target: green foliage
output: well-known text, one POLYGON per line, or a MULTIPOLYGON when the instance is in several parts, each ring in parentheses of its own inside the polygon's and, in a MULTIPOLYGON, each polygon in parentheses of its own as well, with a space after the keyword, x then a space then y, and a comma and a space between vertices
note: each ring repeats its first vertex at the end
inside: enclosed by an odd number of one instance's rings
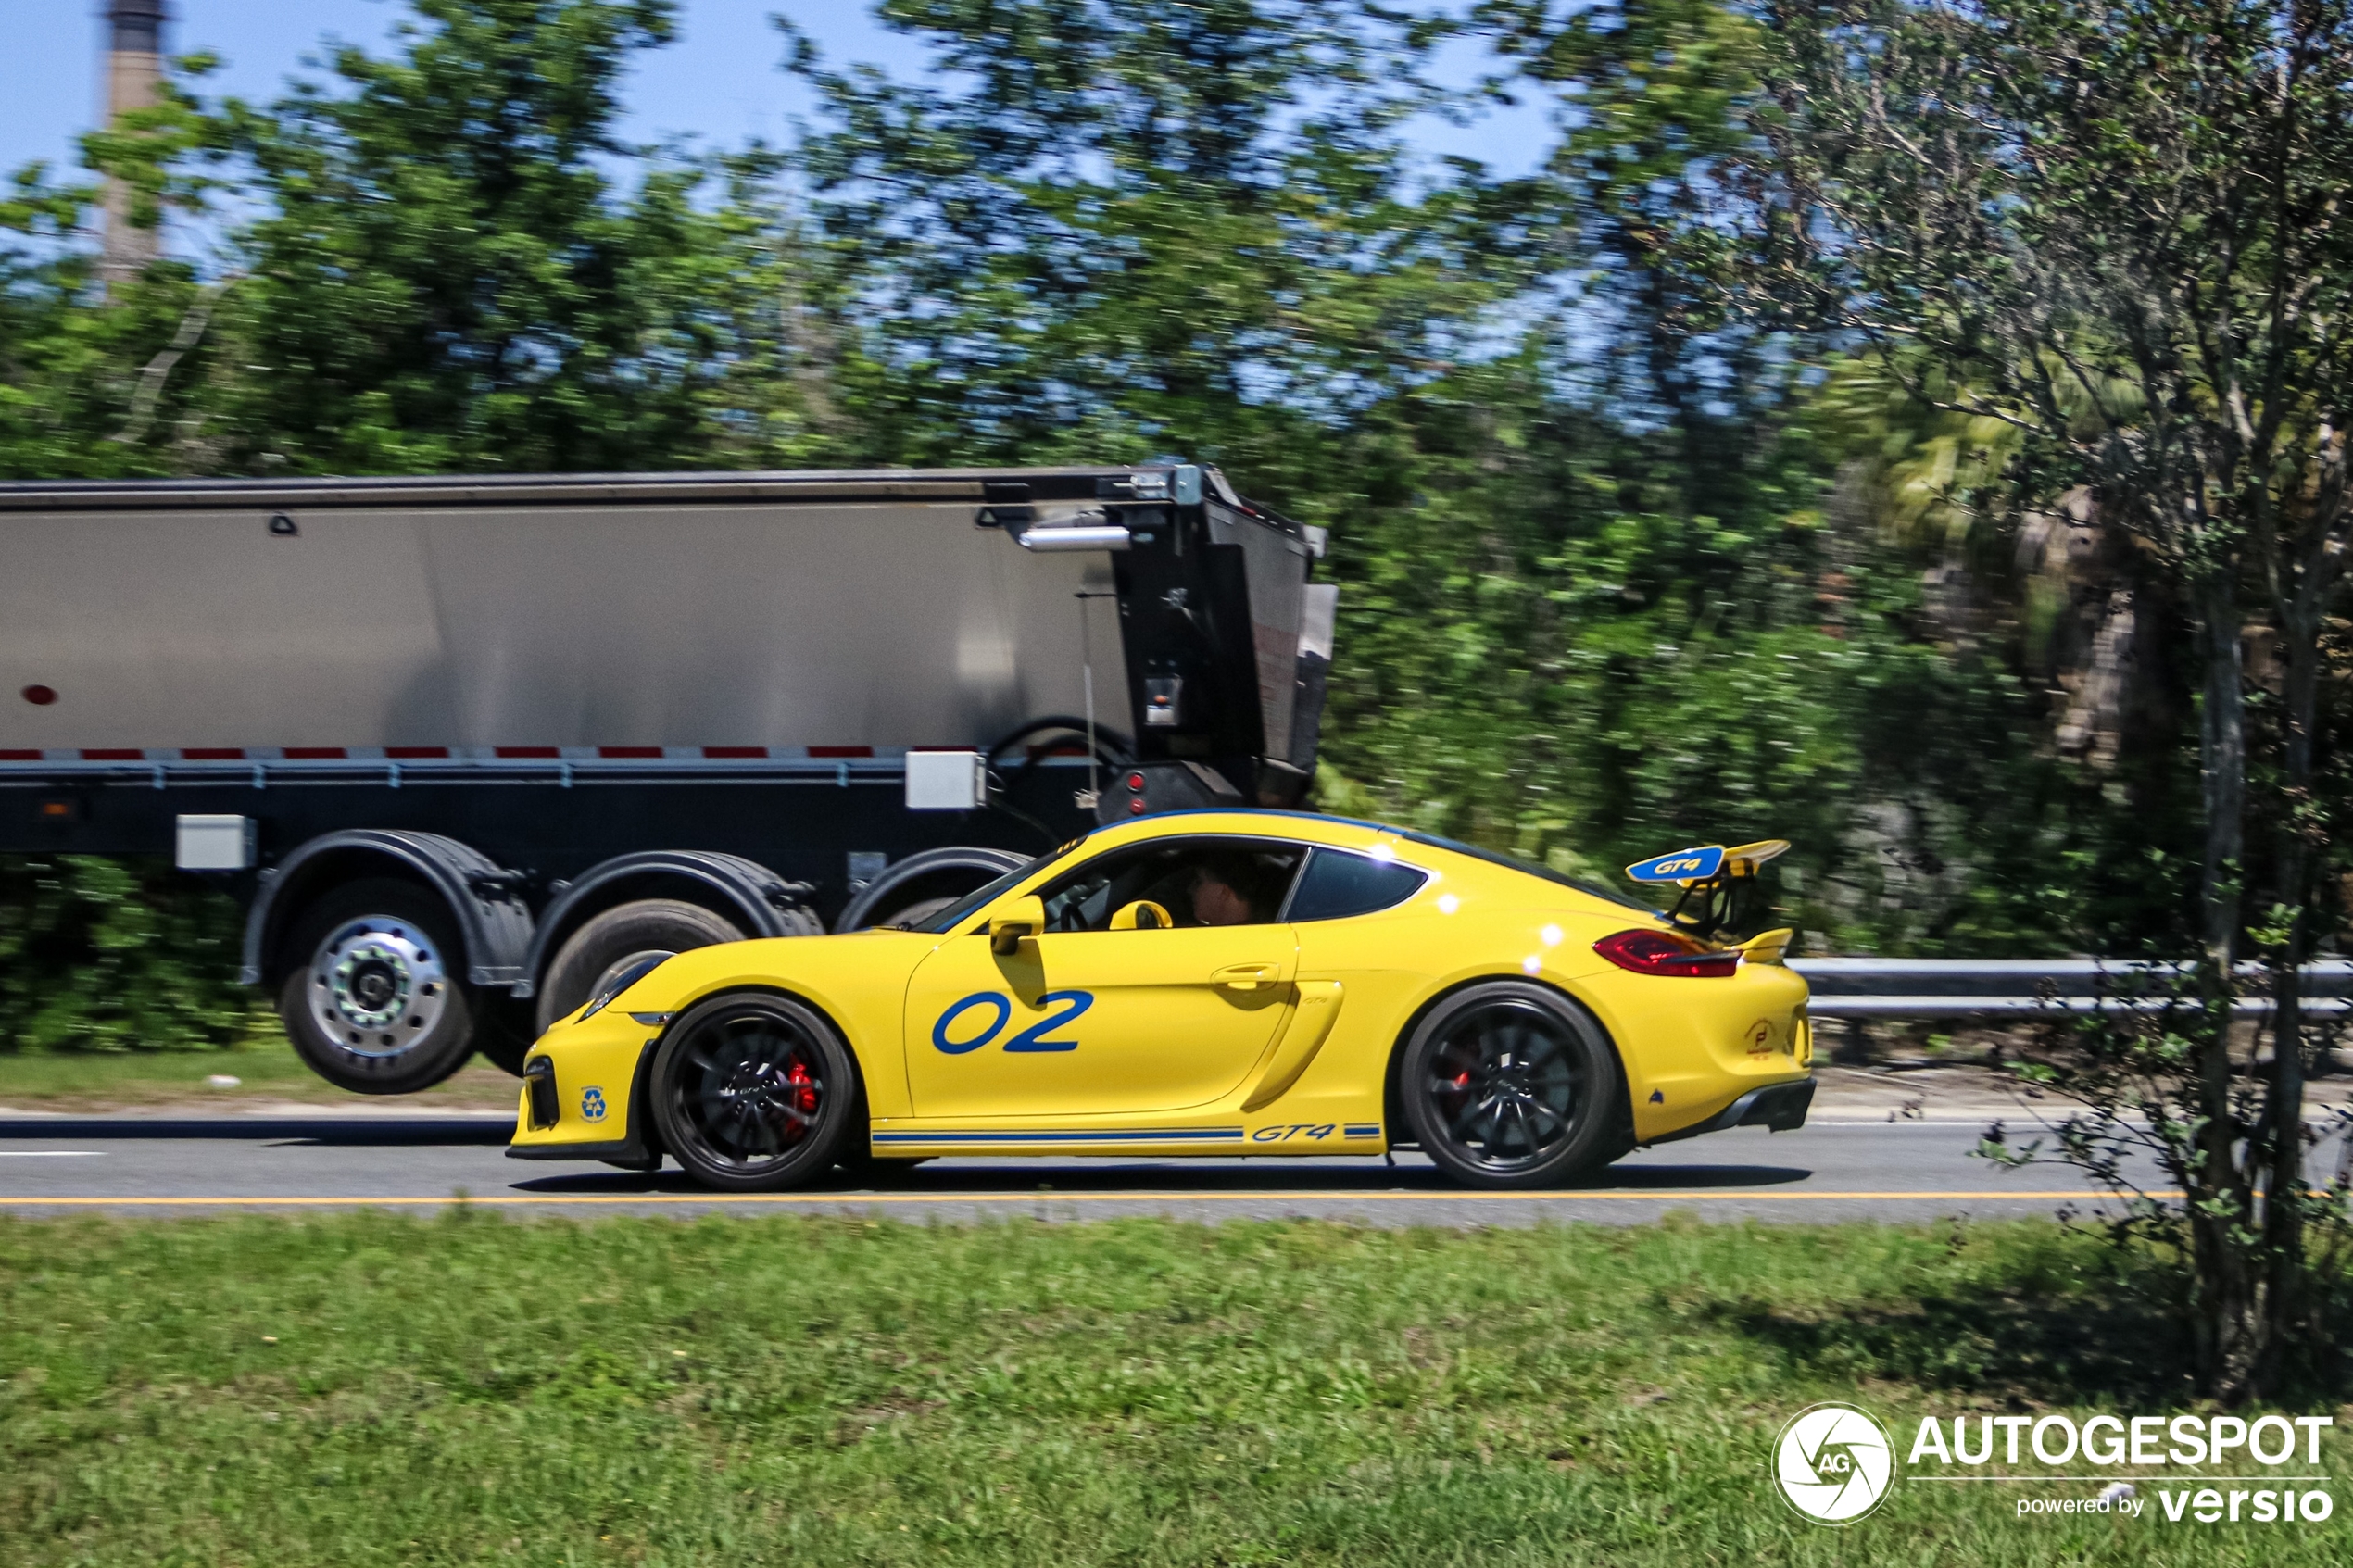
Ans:
POLYGON ((2333 669, 2353 518, 2347 488, 2345 376, 2353 331, 2353 230, 2342 196, 2353 171, 2353 7, 2338 0, 2287 6, 2235 0, 2015 0, 2001 9, 1907 0, 1811 0, 1762 8, 1776 94, 1744 165, 1753 178, 1754 271, 1770 293, 1871 345, 1886 375, 1944 413, 2006 428, 1995 494, 2020 514, 2065 508, 2117 543, 2123 597, 2165 611, 2196 647, 2199 891, 2195 966, 2145 1034, 2101 1020, 2073 1044, 2086 1066, 2054 1080, 2089 1109, 2061 1156, 2119 1186, 2117 1149, 2149 1148, 2183 1185, 2174 1236, 2196 1261, 2200 1377, 2225 1400, 2272 1386, 2314 1331, 2321 1216, 2341 1217, 2343 1191, 2309 1204, 2304 1073, 2332 1033, 2303 1025, 2298 972, 2340 922, 2342 771, 2325 747, 2347 722, 2333 669), (2260 1068, 2246 1060, 2233 1014, 2241 958, 2253 952, 2277 1003, 2260 1068), (2267 658, 2247 659, 2250 621, 2267 658))
MULTIPOLYGON (((220 144, 267 206, 236 234, 236 263, 246 275, 220 330, 235 345, 235 370, 220 387, 220 467, 316 472, 621 470, 710 461, 719 445, 711 404, 768 268, 739 223, 699 206, 710 170, 644 157, 615 141, 616 87, 633 55, 672 36, 668 0, 421 0, 393 58, 345 47, 331 60, 335 80, 259 109, 232 101, 216 112, 220 144), (639 164, 635 190, 616 190, 606 161, 639 164)), ((732 171, 749 180, 756 158, 732 171)))
POLYGON ((204 1050, 232 1044, 252 1025, 252 995, 235 985, 240 924, 235 905, 218 889, 194 883, 160 864, 81 856, 35 857, 0 856, 0 1050, 204 1050))
POLYGON ((1297 1223, 914 1225, 802 1218, 503 1223, 474 1210, 431 1222, 375 1213, 307 1221, 0 1222, 0 1523, 13 1563, 742 1563, 1661 1565, 1902 1561, 2117 1566, 2159 1561, 2301 1568, 2343 1561, 2347 1524, 2213 1530, 2174 1548, 2158 1519, 2017 1519, 2011 1487, 1906 1486, 1854 1530, 1823 1531, 1774 1499, 1765 1461, 1780 1423, 1807 1403, 1869 1387, 1870 1408, 1902 1435, 1923 1414, 2015 1409, 2164 1412, 2185 1398, 2183 1350, 2151 1310, 2172 1276, 2043 1223, 1943 1227, 1708 1225, 1400 1231, 1297 1223))
POLYGON ((1419 182, 1399 121, 1440 97, 1417 80, 1436 31, 1358 0, 1129 6, 1093 0, 895 0, 877 8, 883 22, 924 41, 942 75, 915 85, 826 69, 802 43, 795 66, 817 89, 825 120, 799 156, 816 194, 812 219, 839 269, 835 300, 849 335, 837 373, 876 457, 912 462, 1144 457, 1177 444, 1247 478, 1255 495, 1304 508, 1339 501, 1351 475, 1406 459, 1385 442, 1381 408, 1402 390, 1439 377, 1530 274, 1510 194, 1472 179, 1419 182))
MULTIPOLYGON (((2095 944, 2164 924, 2145 857, 2181 852, 2166 792, 2055 757, 2047 690, 2014 577, 1967 563, 1991 605, 1963 626, 1939 596, 1982 436, 1882 408, 1829 341, 1782 332, 1742 282, 1739 160, 1759 144, 1758 28, 1702 0, 1574 11, 1498 0, 1446 20, 1356 0, 891 0, 877 9, 941 69, 912 82, 829 67, 787 30, 787 64, 816 91, 816 124, 798 146, 697 157, 617 140, 625 72, 674 28, 667 0, 419 0, 388 52, 335 48, 326 77, 266 105, 206 99, 196 60, 160 105, 87 142, 89 163, 130 183, 142 216, 205 207, 220 245, 203 268, 161 263, 100 305, 69 226, 91 192, 28 171, 1 209, 0 474, 21 476, 604 469, 1133 459, 1176 448, 1223 465, 1251 495, 1332 532, 1343 610, 1326 757, 1365 809, 1593 872, 1692 839, 1791 836, 1780 901, 1814 948, 2001 952, 2095 944), (1486 44, 1494 66, 1560 106, 1551 157, 1527 179, 1413 151, 1414 117, 1476 113, 1479 94, 1432 85, 1433 51, 1486 44)), ((2176 777, 2181 758, 2158 742, 2148 777, 2176 777)))

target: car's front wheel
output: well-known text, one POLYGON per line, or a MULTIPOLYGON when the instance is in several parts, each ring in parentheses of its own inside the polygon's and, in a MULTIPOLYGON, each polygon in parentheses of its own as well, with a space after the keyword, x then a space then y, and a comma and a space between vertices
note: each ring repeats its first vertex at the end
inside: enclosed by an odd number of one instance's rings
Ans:
POLYGON ((666 1032, 650 1073, 655 1121, 664 1147, 692 1176, 708 1186, 738 1191, 769 1191, 799 1186, 829 1170, 846 1138, 865 1134, 857 1118, 862 1101, 849 1048, 824 1017, 798 1001, 766 993, 742 992, 715 997, 693 1008, 666 1032))
POLYGON ((1597 1023, 1575 1004, 1543 985, 1501 981, 1474 985, 1441 1001, 1416 1027, 1401 1058, 1399 1085, 1404 1116, 1426 1154, 1457 1181, 1488 1187, 1529 1187, 1568 1181, 1607 1163, 1617 1151, 1625 1089, 1615 1053, 1597 1023))

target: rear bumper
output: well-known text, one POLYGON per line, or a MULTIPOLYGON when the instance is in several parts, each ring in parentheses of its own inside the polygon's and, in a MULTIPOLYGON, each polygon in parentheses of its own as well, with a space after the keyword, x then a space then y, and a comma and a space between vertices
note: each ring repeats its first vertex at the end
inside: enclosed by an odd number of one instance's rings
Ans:
POLYGON ((1815 1080, 1809 1077, 1757 1087, 1740 1096, 1721 1111, 1700 1123, 1649 1140, 1653 1144, 1668 1142, 1743 1126, 1764 1126, 1776 1133, 1803 1127, 1816 1089, 1815 1080))

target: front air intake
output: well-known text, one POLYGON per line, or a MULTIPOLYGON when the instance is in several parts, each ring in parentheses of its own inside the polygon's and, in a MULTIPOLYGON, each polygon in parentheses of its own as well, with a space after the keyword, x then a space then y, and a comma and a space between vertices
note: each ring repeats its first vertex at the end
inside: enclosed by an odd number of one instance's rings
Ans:
POLYGON ((526 1062, 523 1073, 528 1097, 530 1127, 535 1130, 554 1127, 560 1119, 558 1091, 552 1060, 545 1056, 535 1056, 526 1062))

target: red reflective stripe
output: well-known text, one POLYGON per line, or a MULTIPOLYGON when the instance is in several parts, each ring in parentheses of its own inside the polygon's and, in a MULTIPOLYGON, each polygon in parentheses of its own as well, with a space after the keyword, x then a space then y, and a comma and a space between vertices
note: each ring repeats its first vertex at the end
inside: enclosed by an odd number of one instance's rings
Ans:
POLYGON ((82 759, 91 761, 136 761, 145 759, 144 752, 137 748, 83 748, 81 752, 82 759))
POLYGON ((501 758, 528 759, 551 759, 560 757, 560 748, 553 746, 500 746, 495 748, 495 756, 501 758))
POLYGON ((706 759, 764 759, 769 755, 768 748, 761 746, 704 746, 701 752, 706 759))
POLYGON ((807 748, 807 755, 812 759, 870 758, 875 754, 872 746, 813 746, 807 748))
POLYGON ((182 748, 182 759, 188 760, 243 760, 245 754, 242 747, 209 747, 206 748, 182 748))
POLYGON ((346 748, 338 746, 289 746, 283 749, 282 755, 284 759, 345 759, 347 755, 346 748))
POLYGON ((447 746, 388 746, 384 748, 385 758, 399 759, 445 759, 450 755, 447 746))
POLYGON ((618 759, 661 759, 664 753, 660 746, 610 746, 598 747, 598 753, 600 758, 618 759))
POLYGON ((43 752, 37 749, 0 749, 0 761, 38 761, 44 760, 43 752))

